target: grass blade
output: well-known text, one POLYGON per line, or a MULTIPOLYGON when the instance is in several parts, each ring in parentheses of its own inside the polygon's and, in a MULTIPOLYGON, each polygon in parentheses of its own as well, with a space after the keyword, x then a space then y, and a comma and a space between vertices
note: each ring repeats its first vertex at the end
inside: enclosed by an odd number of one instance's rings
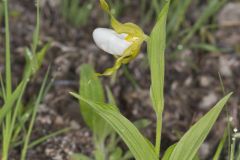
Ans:
POLYGON ((38 145, 47 140, 53 137, 55 137, 59 135, 69 131, 70 130, 72 129, 70 128, 63 128, 65 129, 61 129, 52 133, 50 133, 50 134, 40 138, 29 144, 28 148, 32 148, 36 146, 37 145, 38 145))
POLYGON ((214 155, 213 160, 219 160, 220 156, 224 146, 225 142, 226 142, 228 133, 226 129, 224 133, 224 134, 220 142, 214 155))
POLYGON ((43 97, 44 92, 46 85, 47 87, 47 83, 49 72, 49 68, 45 76, 42 84, 37 98, 34 105, 34 108, 31 119, 27 133, 26 137, 24 139, 24 143, 21 156, 21 160, 25 160, 26 159, 26 155, 30 139, 30 138, 32 131, 33 127, 37 112, 38 107, 43 97))
POLYGON ((4 83, 2 78, 2 74, 0 72, 0 79, 1 93, 2 98, 3 96, 4 101, 6 101, 6 93, 4 83))
POLYGON ((1 109, 0 110, 0 125, 2 125, 3 120, 5 117, 9 112, 12 108, 15 102, 18 98, 23 88, 23 83, 20 83, 16 89, 15 89, 13 93, 5 103, 1 109))
POLYGON ((199 29, 202 25, 204 25, 205 22, 219 10, 226 1, 227 0, 211 0, 208 5, 203 12, 203 14, 199 17, 197 21, 186 36, 184 38, 182 41, 182 44, 186 44, 199 29))
POLYGON ((171 10, 173 15, 172 14, 168 27, 168 31, 170 35, 171 32, 171 36, 174 36, 177 31, 178 31, 180 26, 185 19, 185 15, 192 1, 193 0, 184 0, 180 1, 176 0, 175 2, 179 2, 180 3, 176 4, 176 8, 175 8, 171 10))
POLYGON ((12 91, 12 87, 11 64, 11 55, 10 51, 11 53, 10 46, 10 38, 9 23, 9 19, 8 4, 8 0, 4 0, 3 3, 4 3, 4 7, 5 23, 5 51, 6 49, 5 53, 6 73, 6 95, 7 99, 10 98, 11 93, 12 91))
POLYGON ((113 94, 108 86, 106 88, 106 92, 107 96, 108 104, 117 105, 116 101, 113 95, 113 94))

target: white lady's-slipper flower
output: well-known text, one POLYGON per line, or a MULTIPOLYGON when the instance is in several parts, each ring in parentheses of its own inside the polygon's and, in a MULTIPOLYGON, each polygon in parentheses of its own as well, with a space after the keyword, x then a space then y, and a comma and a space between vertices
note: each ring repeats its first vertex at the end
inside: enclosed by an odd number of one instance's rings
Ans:
POLYGON ((112 14, 111 14, 108 3, 104 0, 100 0, 100 4, 103 10, 110 16, 111 20, 111 25, 113 29, 102 28, 98 28, 93 31, 93 38, 98 47, 106 52, 111 54, 115 56, 117 58, 115 63, 113 67, 105 70, 104 73, 97 75, 102 75, 107 76, 111 75, 115 72, 120 68, 122 64, 126 64, 128 63, 138 55, 140 51, 141 45, 146 40, 148 36, 144 34, 144 33, 140 27, 132 23, 125 23, 123 24, 116 20, 112 14))
POLYGON ((127 36, 127 34, 121 33, 123 34, 118 34, 118 33, 111 29, 103 28, 98 28, 93 31, 93 38, 97 46, 104 51, 113 55, 120 56, 124 53, 124 51, 133 43, 126 40, 125 39, 127 36))

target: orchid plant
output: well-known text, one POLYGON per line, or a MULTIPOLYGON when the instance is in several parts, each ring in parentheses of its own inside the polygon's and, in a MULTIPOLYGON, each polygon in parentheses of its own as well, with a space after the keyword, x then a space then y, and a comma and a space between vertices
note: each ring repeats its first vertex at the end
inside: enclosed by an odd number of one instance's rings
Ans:
MULTIPOLYGON (((80 100, 81 111, 86 122, 91 124, 92 128, 95 128, 94 132, 98 132, 100 133, 107 123, 122 139, 126 144, 136 160, 194 160, 197 156, 198 150, 210 131, 224 106, 230 97, 232 93, 230 93, 223 98, 207 113, 190 128, 177 143, 172 145, 164 152, 161 149, 162 116, 164 108, 164 88, 165 60, 166 28, 167 15, 170 3, 170 0, 165 1, 159 14, 155 25, 149 37, 147 36, 140 27, 132 23, 125 23, 123 24, 116 20, 110 11, 110 8, 108 4, 105 0, 100 0, 101 7, 109 16, 111 20, 111 25, 113 29, 102 28, 98 28, 93 31, 93 38, 99 48, 111 54, 116 57, 116 61, 113 67, 106 69, 103 73, 97 75, 109 76, 116 72, 122 65, 128 63, 138 55, 142 43, 146 40, 148 47, 148 56, 151 74, 151 82, 150 95, 154 111, 156 114, 156 133, 155 144, 142 135, 135 125, 122 115, 117 108, 115 103, 111 104, 104 102, 101 95, 99 92, 103 93, 101 87, 96 86, 96 82, 97 76, 89 76, 89 72, 82 76, 88 75, 89 80, 81 81, 79 86, 84 86, 84 90, 80 89, 80 93, 70 93, 75 97, 80 100), (90 95, 89 91, 94 91, 90 95)), ((105 160, 104 158, 98 157, 94 159, 105 160)))

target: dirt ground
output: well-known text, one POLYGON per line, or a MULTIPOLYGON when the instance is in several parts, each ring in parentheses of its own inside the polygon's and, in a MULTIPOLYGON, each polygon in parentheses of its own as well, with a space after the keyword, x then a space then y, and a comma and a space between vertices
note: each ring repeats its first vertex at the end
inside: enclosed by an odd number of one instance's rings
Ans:
MULTIPOLYGON (((91 36, 93 29, 98 26, 107 27, 107 23, 103 22, 104 14, 97 5, 94 8, 87 26, 77 28, 70 25, 63 19, 56 6, 45 3, 42 11, 41 26, 41 44, 52 42, 51 47, 47 54, 41 70, 37 77, 35 77, 28 89, 29 96, 33 93, 37 93, 40 84, 47 67, 51 64, 51 75, 55 80, 52 87, 40 107, 35 126, 32 138, 35 139, 62 128, 71 126, 72 130, 66 133, 48 140, 34 148, 30 149, 28 156, 28 160, 67 160, 71 153, 82 153, 90 155, 93 147, 92 144, 91 133, 85 125, 80 114, 78 101, 73 98, 69 95, 69 91, 78 91, 79 85, 79 69, 82 64, 89 63, 93 65, 97 71, 102 71, 114 62, 111 56, 99 50, 94 43, 91 36)), ((178 42, 173 42, 167 51, 165 91, 165 108, 163 120, 163 140, 162 145, 165 149, 171 144, 177 141, 190 126, 213 106, 216 101, 220 99, 223 95, 218 73, 221 74, 226 92, 232 91, 235 93, 226 107, 233 119, 232 124, 234 128, 239 128, 240 90, 240 54, 239 50, 240 38, 240 23, 239 2, 228 2, 216 16, 219 27, 211 34, 217 45, 225 50, 210 52, 192 48, 173 53, 173 50, 178 42), (231 3, 238 3, 238 8, 232 9, 231 3), (235 23, 231 26, 225 26, 231 22, 235 23)), ((138 57, 127 66, 129 71, 137 84, 137 87, 131 84, 130 80, 124 75, 123 68, 118 72, 115 83, 109 78, 102 78, 105 85, 109 85, 113 92, 122 113, 132 121, 143 118, 148 118, 154 122, 155 116, 152 110, 149 95, 150 77, 149 69, 146 60, 146 46, 143 46, 142 51, 138 57)), ((13 80, 15 84, 20 80, 24 63, 24 48, 30 44, 35 23, 35 10, 33 2, 26 0, 17 1, 12 0, 10 4, 10 9, 18 11, 19 15, 16 17, 11 17, 11 40, 13 60, 12 62, 13 72, 16 78, 13 80)), ((208 159, 213 154, 217 144, 223 133, 226 122, 226 113, 225 110, 200 150, 200 154, 203 159, 208 159)), ((131 11, 127 11, 121 17, 121 21, 130 21, 138 23, 140 18, 136 9, 128 15, 131 11)), ((146 136, 153 140, 155 132, 155 124, 153 123, 143 131, 146 136)), ((0 51, 0 71, 4 71, 3 46, 1 44, 0 51)), ((11 160, 17 159, 21 148, 17 148, 11 152, 11 160)), ((2 23, 0 42, 3 44, 3 40, 4 28, 2 23)), ((155 22, 153 22, 144 30, 148 33, 155 22)), ((133 2, 132 7, 136 7, 137 3, 133 2)))

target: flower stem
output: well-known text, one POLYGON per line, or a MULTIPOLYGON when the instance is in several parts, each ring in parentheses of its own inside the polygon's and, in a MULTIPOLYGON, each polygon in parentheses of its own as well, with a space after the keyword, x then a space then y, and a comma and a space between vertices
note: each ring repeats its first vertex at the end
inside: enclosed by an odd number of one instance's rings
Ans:
POLYGON ((155 147, 155 151, 159 159, 160 150, 161 140, 162 123, 162 114, 158 115, 157 115, 156 130, 156 138, 155 147))

